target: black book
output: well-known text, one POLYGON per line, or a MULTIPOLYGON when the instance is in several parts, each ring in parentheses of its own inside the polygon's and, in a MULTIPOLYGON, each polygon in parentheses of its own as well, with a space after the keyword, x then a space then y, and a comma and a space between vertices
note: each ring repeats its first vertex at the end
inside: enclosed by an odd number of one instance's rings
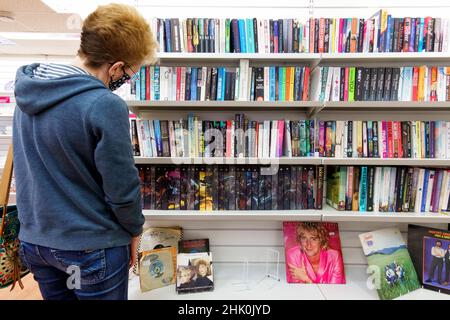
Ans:
POLYGON ((302 208, 304 209, 308 209, 308 167, 302 167, 302 208))
POLYGON ((386 68, 385 71, 384 91, 383 96, 383 101, 389 101, 390 97, 391 88, 392 76, 392 68, 386 68))
POLYGON ((169 191, 168 196, 168 209, 171 210, 179 210, 180 208, 180 188, 181 190, 180 181, 180 168, 177 166, 171 166, 170 168, 169 166, 168 179, 169 188, 168 191, 169 191))
POLYGON ((226 166, 225 168, 226 180, 226 199, 228 199, 228 205, 227 209, 230 210, 236 210, 236 202, 237 194, 235 178, 235 167, 236 166, 232 165, 230 166, 226 166))
POLYGON ((399 32, 398 37, 399 37, 398 41, 398 45, 396 53, 397 52, 402 52, 403 47, 404 43, 404 29, 405 31, 404 24, 404 20, 403 18, 399 18, 400 23, 399 24, 399 32))
POLYGON ((228 71, 227 70, 225 77, 225 93, 224 100, 229 101, 229 100, 233 100, 231 97, 231 79, 232 81, 231 75, 232 73, 228 71))
POLYGON ((430 121, 425 121, 425 157, 427 158, 431 158, 430 153, 430 121))
POLYGON ((307 209, 314 209, 315 207, 315 180, 315 167, 310 166, 308 169, 307 176, 307 209))
POLYGON ((245 169, 245 192, 246 206, 246 210, 252 210, 252 190, 253 192, 252 185, 252 170, 251 166, 247 166, 245 169))
POLYGON ((219 35, 215 34, 215 28, 216 20, 214 19, 209 19, 209 26, 210 30, 209 35, 209 52, 214 53, 215 53, 216 48, 215 47, 215 40, 217 36, 219 35))
POLYGON ((340 89, 339 97, 339 101, 344 101, 345 91, 345 67, 341 67, 340 70, 340 86, 339 91, 340 89))
POLYGON ((378 132, 378 121, 373 121, 372 124, 372 128, 373 132, 372 136, 373 144, 373 156, 374 158, 378 158, 379 156, 378 139, 379 141, 378 132))
POLYGON ((272 175, 271 176, 271 206, 272 210, 278 210, 278 180, 279 170, 278 170, 272 175))
POLYGON ((186 67, 185 84, 185 100, 188 101, 190 100, 190 96, 191 96, 190 92, 191 82, 191 73, 192 71, 190 67, 186 67))
POLYGON ((194 166, 190 165, 187 165, 187 174, 186 195, 186 204, 187 210, 194 210, 195 195, 194 184, 195 183, 194 178, 194 166))
POLYGON ((210 67, 207 67, 207 71, 205 85, 205 101, 207 101, 211 100, 211 79, 212 71, 210 67))
POLYGON ((278 210, 284 210, 284 174, 285 168, 284 166, 280 166, 278 172, 278 181, 277 196, 278 206, 278 210))
POLYGON ((290 166, 286 166, 284 171, 283 186, 283 206, 284 210, 290 210, 290 203, 291 195, 290 197, 291 189, 290 185, 291 179, 291 168, 290 166))
POLYGON ((403 154, 403 158, 408 158, 408 134, 409 136, 408 129, 408 121, 402 121, 400 122, 401 132, 401 139, 403 154))
POLYGON ((323 49, 326 54, 329 50, 330 40, 330 20, 332 19, 326 18, 325 18, 324 43, 324 47, 323 49))
POLYGON ((361 96, 362 101, 369 101, 370 89, 370 68, 363 67, 362 84, 362 98, 361 96))
POLYGON ((140 156, 140 152, 137 128, 136 120, 132 118, 131 123, 131 134, 132 138, 133 154, 135 156, 140 156))
POLYGON ((359 19, 359 26, 357 50, 357 52, 363 52, 364 33, 364 23, 365 25, 364 19, 359 19))
POLYGON ((398 51, 399 45, 399 39, 400 19, 398 18, 393 18, 394 22, 393 33, 393 43, 391 48, 391 52, 401 52, 398 51))
MULTIPOLYGON (((223 180, 222 178, 222 182, 220 181, 219 176, 219 166, 217 165, 212 165, 212 177, 211 184, 212 188, 211 192, 212 202, 212 209, 215 210, 219 210, 219 189, 220 187, 222 191, 223 189, 223 180)), ((223 174, 222 177, 223 178, 223 174)))
POLYGON ((406 153, 406 157, 411 159, 412 155, 412 127, 411 122, 407 122, 406 124, 407 138, 406 136, 407 141, 406 146, 406 150, 405 152, 405 148, 403 151, 404 155, 406 153))
POLYGON ((403 197, 403 192, 405 179, 406 169, 405 167, 399 167, 401 168, 397 168, 396 176, 395 189, 395 196, 396 194, 395 201, 395 212, 400 212, 402 211, 403 197))
POLYGON ((431 18, 430 20, 429 18, 428 25, 426 43, 426 51, 429 52, 433 52, 434 50, 434 42, 435 31, 434 33, 435 18, 431 18))
POLYGON ((296 166, 295 172, 296 176, 296 180, 295 197, 295 206, 297 210, 302 209, 303 209, 303 205, 302 186, 302 182, 303 168, 300 166, 296 166))
POLYGON ((187 202, 188 176, 188 166, 183 164, 180 168, 180 210, 187 210, 187 202))
POLYGON ((236 210, 246 210, 245 188, 246 187, 245 182, 245 168, 242 166, 238 166, 235 171, 236 177, 236 195, 237 193, 236 202, 236 210))
POLYGON ((250 169, 252 170, 251 177, 251 210, 258 210, 259 208, 259 167, 255 166, 250 169))
POLYGON ((354 100, 357 101, 362 101, 363 97, 363 74, 364 68, 362 67, 358 67, 356 68, 355 83, 355 91, 354 100))
POLYGON ((264 210, 271 210, 272 208, 272 175, 268 174, 264 174, 266 175, 263 175, 264 179, 264 210))
POLYGON ((420 39, 420 18, 416 18, 414 19, 415 23, 415 29, 414 46, 414 52, 418 52, 419 43, 420 39))
POLYGON ((299 51, 299 28, 298 24, 294 22, 293 27, 293 51, 294 53, 298 53, 299 51))
POLYGON ((206 193, 205 194, 205 209, 208 211, 214 210, 214 186, 217 186, 217 180, 214 180, 214 169, 215 165, 206 165, 205 186, 206 193))
POLYGON ((162 149, 162 156, 165 157, 169 157, 171 156, 170 151, 169 136, 168 121, 166 120, 162 120, 160 121, 161 129, 162 149))
POLYGON ((413 206, 412 202, 413 184, 414 168, 410 167, 406 171, 405 186, 403 200, 402 207, 402 211, 405 212, 409 212, 412 206, 413 206))
POLYGON ((228 204, 228 201, 226 200, 227 194, 226 186, 226 182, 225 177, 226 179, 225 166, 223 165, 218 165, 218 171, 217 184, 218 182, 217 191, 217 195, 218 199, 217 204, 217 210, 221 211, 226 210, 228 210, 228 206, 225 204, 228 204))
POLYGON ((400 68, 396 67, 398 68, 392 68, 392 79, 391 90, 390 101, 398 101, 399 82, 400 78, 400 68))
POLYGON ((236 72, 231 72, 230 74, 231 78, 230 81, 231 85, 230 90, 230 100, 235 100, 236 88, 235 89, 236 77, 236 72))
POLYGON ((374 210, 374 197, 373 199, 374 193, 374 183, 375 171, 375 167, 371 166, 368 167, 367 187, 367 211, 371 212, 372 211, 374 210))
POLYGON ((290 183, 289 194, 290 208, 291 210, 295 210, 296 208, 296 198, 297 178, 297 167, 295 166, 290 166, 290 183))
POLYGON ((241 52, 240 45, 240 40, 239 36, 238 23, 237 19, 232 19, 230 25, 230 52, 240 53, 241 52))
MULTIPOLYGON (((211 88, 210 99, 213 101, 217 100, 217 79, 218 75, 217 68, 213 67, 211 70, 211 88)), ((186 84, 187 86, 187 83, 186 84)))
POLYGON ((256 53, 258 53, 258 23, 256 18, 253 18, 253 27, 254 35, 253 33, 254 38, 255 52, 256 53))
POLYGON ((221 153, 220 150, 216 151, 217 156, 219 157, 223 157, 226 153, 226 145, 227 141, 226 128, 226 121, 220 121, 219 126, 220 124, 220 129, 222 137, 223 137, 222 142, 222 149, 221 153))
POLYGON ((209 20, 206 18, 203 19, 204 37, 204 44, 203 49, 204 47, 204 52, 206 53, 210 52, 209 43, 210 45, 210 37, 209 20))
POLYGON ((167 189, 168 189, 166 176, 165 167, 161 166, 157 166, 155 170, 155 193, 156 191, 155 198, 155 209, 158 210, 162 210, 167 209, 167 189))
POLYGON ((257 167, 258 172, 259 170, 258 181, 258 190, 257 194, 258 198, 258 205, 257 209, 260 210, 264 210, 265 208, 265 203, 266 199, 265 198, 266 194, 265 187, 266 187, 265 182, 265 176, 261 170, 260 172, 260 168, 257 167))
POLYGON ((200 166, 193 166, 193 176, 192 187, 194 203, 194 210, 200 210, 200 204, 201 200, 200 195, 200 184, 202 183, 200 180, 200 170, 201 170, 200 166))
POLYGON ((349 119, 347 127, 348 128, 347 139, 347 157, 349 157, 349 158, 353 157, 353 121, 349 119))
POLYGON ((274 53, 274 24, 273 19, 270 19, 269 22, 270 41, 270 53, 274 53))
POLYGON ((377 68, 370 68, 370 83, 369 96, 368 101, 375 101, 376 97, 377 89, 377 68))
POLYGON ((256 67, 255 74, 255 101, 263 101, 264 99, 264 68, 262 67, 256 67))
POLYGON ((319 52, 318 48, 319 40, 319 23, 319 19, 314 19, 316 20, 314 26, 315 30, 314 35, 314 53, 318 53, 319 52))
POLYGON ((384 87, 385 69, 381 67, 377 69, 377 82, 376 97, 376 101, 383 101, 384 87))
POLYGON ((324 166, 319 165, 321 166, 316 166, 316 171, 317 171, 315 179, 315 183, 317 186, 317 191, 315 194, 315 209, 320 210, 322 209, 323 197, 323 188, 324 180, 325 170, 324 166))
POLYGON ((282 19, 278 19, 278 52, 281 53, 285 52, 284 49, 283 45, 284 43, 284 37, 287 36, 283 33, 285 33, 283 29, 283 21, 282 19))

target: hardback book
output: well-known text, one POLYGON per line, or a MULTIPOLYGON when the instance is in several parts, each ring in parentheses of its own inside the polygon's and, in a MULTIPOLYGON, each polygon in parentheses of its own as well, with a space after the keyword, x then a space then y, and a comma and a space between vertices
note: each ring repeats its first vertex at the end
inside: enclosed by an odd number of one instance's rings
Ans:
POLYGON ((419 279, 424 288, 434 290, 443 293, 450 294, 450 281, 449 277, 450 273, 450 230, 445 230, 409 224, 408 227, 408 248, 419 279))
POLYGON ((407 247, 398 228, 389 228, 365 233, 359 235, 363 250, 367 260, 371 274, 368 282, 372 290, 376 289, 381 300, 391 300, 420 288, 421 286, 407 247))
POLYGON ((138 256, 140 288, 142 292, 144 292, 163 287, 175 283, 176 275, 176 260, 177 256, 175 247, 163 247, 165 248, 156 249, 140 252, 138 256))
POLYGON ((198 253, 179 253, 177 256, 177 266, 176 289, 177 293, 181 294, 186 293, 191 293, 205 291, 212 291, 214 288, 212 252, 200 252, 198 253))
POLYGON ((338 225, 337 223, 315 222, 300 222, 290 221, 288 222, 283 222, 283 229, 286 264, 286 278, 288 283, 319 284, 345 284, 346 282, 338 225))

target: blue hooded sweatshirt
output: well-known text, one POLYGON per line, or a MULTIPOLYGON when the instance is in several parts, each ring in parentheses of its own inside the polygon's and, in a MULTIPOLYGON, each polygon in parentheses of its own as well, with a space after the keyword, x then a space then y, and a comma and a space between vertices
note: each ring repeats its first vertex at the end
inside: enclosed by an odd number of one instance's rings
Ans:
POLYGON ((71 74, 48 79, 34 77, 33 72, 40 64, 33 64, 17 69, 15 91, 17 106, 14 113, 13 130, 14 165, 20 228, 19 239, 34 244, 61 250, 94 250, 130 244, 131 237, 141 234, 144 219, 141 207, 140 182, 133 158, 128 119, 128 107, 122 99, 110 91, 99 79, 87 74, 71 74))

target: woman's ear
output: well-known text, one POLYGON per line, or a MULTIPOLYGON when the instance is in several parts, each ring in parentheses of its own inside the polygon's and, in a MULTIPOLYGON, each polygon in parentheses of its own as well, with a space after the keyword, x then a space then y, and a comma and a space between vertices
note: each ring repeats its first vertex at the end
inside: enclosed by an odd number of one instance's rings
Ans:
POLYGON ((108 70, 108 76, 113 78, 113 80, 116 80, 122 76, 122 71, 121 71, 125 64, 123 61, 118 61, 111 65, 110 64, 110 68, 108 70))

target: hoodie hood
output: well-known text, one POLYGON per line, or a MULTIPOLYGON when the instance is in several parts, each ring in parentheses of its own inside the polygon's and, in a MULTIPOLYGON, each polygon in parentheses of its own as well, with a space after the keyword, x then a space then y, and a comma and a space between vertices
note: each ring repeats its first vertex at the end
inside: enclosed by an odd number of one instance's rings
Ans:
POLYGON ((42 112, 57 105, 61 102, 72 97, 87 91, 98 89, 108 90, 104 84, 98 79, 90 75, 80 74, 73 74, 51 79, 40 79, 34 77, 34 70, 39 66, 39 62, 31 65, 26 65, 19 68, 16 73, 15 92, 16 102, 21 111, 30 115, 34 115, 42 112))

